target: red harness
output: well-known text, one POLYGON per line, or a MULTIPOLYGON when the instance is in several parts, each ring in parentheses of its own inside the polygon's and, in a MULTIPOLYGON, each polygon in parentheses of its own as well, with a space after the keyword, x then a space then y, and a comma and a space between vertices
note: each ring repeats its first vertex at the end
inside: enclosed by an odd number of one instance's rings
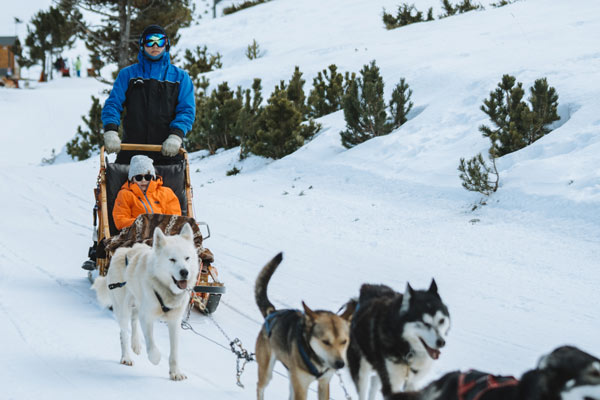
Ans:
POLYGON ((457 395, 459 400, 479 400, 488 391, 507 386, 515 386, 519 384, 518 380, 511 376, 495 376, 475 370, 469 370, 468 372, 459 374, 457 395))

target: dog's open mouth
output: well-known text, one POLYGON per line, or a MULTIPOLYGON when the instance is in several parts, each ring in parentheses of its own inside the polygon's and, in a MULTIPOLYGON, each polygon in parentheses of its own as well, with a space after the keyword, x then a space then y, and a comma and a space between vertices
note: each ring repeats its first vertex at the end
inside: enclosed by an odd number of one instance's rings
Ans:
POLYGON ((173 280, 176 285, 179 289, 184 290, 187 288, 187 280, 176 280, 173 276, 172 278, 173 280))
POLYGON ((427 351, 429 355, 432 359, 437 360, 439 357, 441 352, 439 351, 441 350, 434 349, 428 346, 423 339, 419 337, 420 340, 423 345, 427 351))

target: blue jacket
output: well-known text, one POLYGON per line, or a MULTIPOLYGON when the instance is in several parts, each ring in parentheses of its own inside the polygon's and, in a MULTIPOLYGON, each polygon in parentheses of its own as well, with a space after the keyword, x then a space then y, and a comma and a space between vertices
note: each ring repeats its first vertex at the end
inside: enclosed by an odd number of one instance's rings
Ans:
POLYGON ((103 107, 102 114, 102 120, 105 130, 117 130, 121 121, 121 116, 124 110, 125 114, 123 121, 123 143, 161 144, 171 134, 175 134, 183 138, 191 129, 195 118, 195 101, 193 84, 187 72, 171 64, 169 54, 166 50, 160 60, 152 61, 143 56, 143 48, 138 55, 138 62, 121 70, 118 75, 111 92, 103 107))

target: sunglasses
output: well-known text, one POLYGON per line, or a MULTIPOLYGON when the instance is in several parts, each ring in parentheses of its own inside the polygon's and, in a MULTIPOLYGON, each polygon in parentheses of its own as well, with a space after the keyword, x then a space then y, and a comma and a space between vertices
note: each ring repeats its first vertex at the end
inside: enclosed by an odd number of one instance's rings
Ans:
POLYGON ((133 175, 133 180, 139 182, 140 182, 143 180, 149 181, 154 180, 154 176, 152 174, 148 174, 142 175, 143 174, 139 174, 134 176, 133 175))
POLYGON ((161 34, 149 34, 143 39, 144 46, 148 47, 152 47, 155 45, 159 47, 160 48, 165 46, 167 39, 165 35, 161 34))

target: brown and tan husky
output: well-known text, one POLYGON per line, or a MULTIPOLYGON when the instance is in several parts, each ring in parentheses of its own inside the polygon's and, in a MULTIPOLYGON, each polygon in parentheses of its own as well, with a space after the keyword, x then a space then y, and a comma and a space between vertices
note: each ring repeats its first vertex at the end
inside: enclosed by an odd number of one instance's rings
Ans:
POLYGON ((313 311, 302 301, 304 311, 292 309, 276 310, 267 297, 267 286, 272 275, 282 260, 282 253, 278 253, 260 272, 255 283, 255 300, 265 320, 257 339, 255 352, 258 368, 257 399, 264 400, 264 391, 271 379, 275 362, 279 360, 289 371, 290 385, 290 399, 306 400, 309 384, 318 379, 318 400, 329 400, 329 382, 335 371, 345 366, 345 357, 350 338, 349 321, 354 310, 348 307, 341 316, 332 312, 320 310, 313 311))

